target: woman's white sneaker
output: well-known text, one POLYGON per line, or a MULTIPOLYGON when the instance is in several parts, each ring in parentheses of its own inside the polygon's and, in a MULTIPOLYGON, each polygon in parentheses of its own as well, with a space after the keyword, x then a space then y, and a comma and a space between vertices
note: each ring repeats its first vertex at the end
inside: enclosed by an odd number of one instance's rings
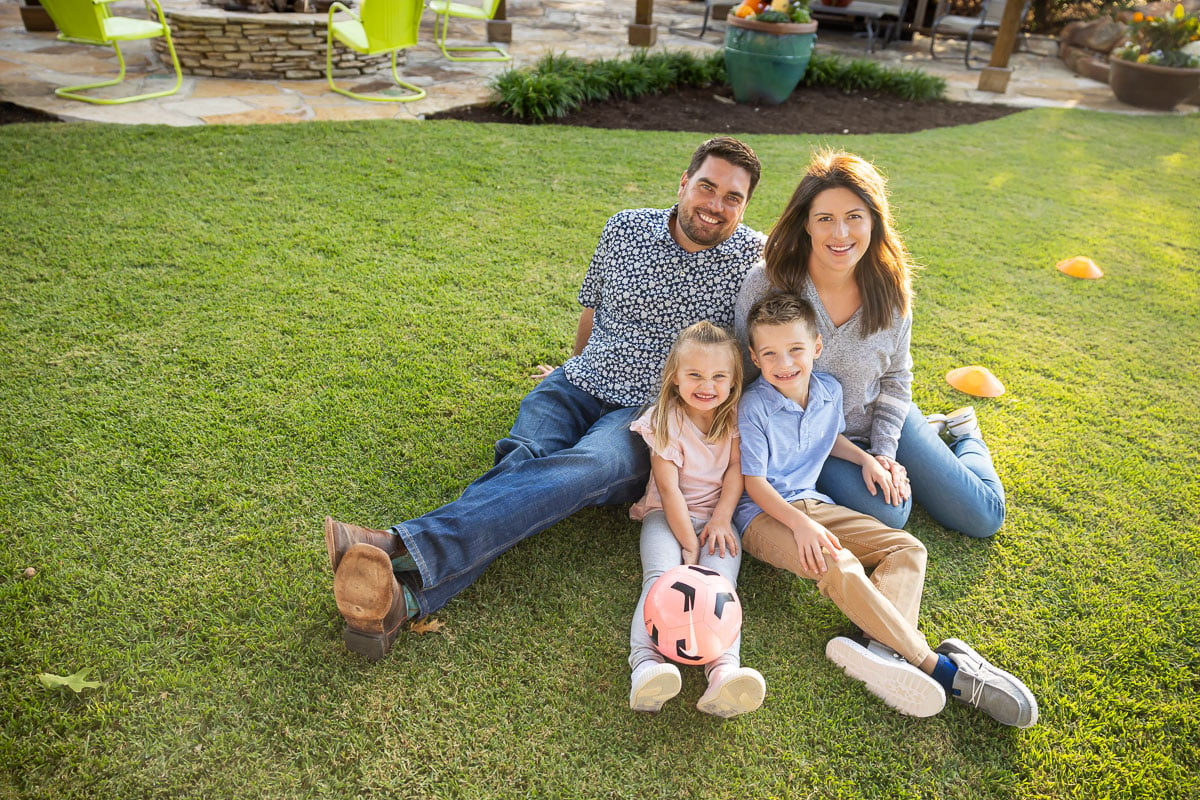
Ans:
POLYGON ((956 441, 961 438, 969 436, 977 438, 982 438, 974 407, 968 406, 953 411, 946 415, 945 426, 945 434, 952 441, 956 441))

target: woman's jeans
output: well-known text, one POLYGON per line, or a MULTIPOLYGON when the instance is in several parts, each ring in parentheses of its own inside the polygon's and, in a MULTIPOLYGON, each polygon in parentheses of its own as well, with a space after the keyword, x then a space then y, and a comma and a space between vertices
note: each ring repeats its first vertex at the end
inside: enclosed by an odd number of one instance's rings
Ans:
POLYGON ((909 516, 912 500, 921 505, 929 515, 943 527, 977 538, 990 537, 999 529, 1005 519, 1005 493, 986 445, 981 438, 964 437, 949 445, 941 439, 913 403, 902 427, 896 460, 906 468, 912 488, 913 499, 895 507, 887 503, 880 492, 873 496, 867 490, 859 466, 830 456, 823 468, 816 489, 832 498, 835 503, 876 518, 891 528, 903 528, 909 516))
POLYGON ((587 506, 633 502, 643 494, 649 471, 649 455, 644 443, 628 429, 639 409, 609 404, 573 386, 557 368, 522 400, 518 416, 508 436, 495 444, 495 466, 467 487, 459 499, 417 518, 393 526, 391 531, 400 537, 419 570, 396 574, 417 599, 422 615, 434 612, 477 579, 495 558, 532 534, 540 532, 587 506))
MULTIPOLYGON (((643 575, 641 594, 631 623, 629 663, 631 670, 646 661, 664 663, 667 659, 654 648, 644 621, 644 605, 646 597, 655 580, 666 571, 682 564, 682 552, 663 511, 655 510, 648 513, 642 521, 640 546, 643 575)), ((702 543, 698 564, 721 574, 736 588, 741 559, 741 547, 736 555, 709 554, 707 545, 702 543)), ((705 665, 705 674, 709 675, 719 666, 740 667, 740 631, 734 642, 720 657, 705 665)), ((705 523, 692 520, 697 535, 703 530, 705 523)))

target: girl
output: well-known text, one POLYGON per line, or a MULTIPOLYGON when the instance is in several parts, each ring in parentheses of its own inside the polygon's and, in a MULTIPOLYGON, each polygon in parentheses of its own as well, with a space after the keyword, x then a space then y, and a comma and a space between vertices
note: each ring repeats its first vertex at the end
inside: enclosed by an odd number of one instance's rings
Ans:
POLYGON ((926 418, 911 400, 911 259, 893 223, 883 176, 865 159, 843 152, 817 152, 769 237, 764 252, 765 266, 752 269, 743 283, 737 303, 736 331, 745 344, 747 311, 760 298, 772 291, 795 292, 815 307, 823 348, 816 370, 834 375, 842 387, 846 437, 868 450, 891 475, 901 503, 890 503, 883 493, 864 488, 859 466, 833 456, 825 462, 816 489, 838 504, 872 516, 894 529, 905 526, 914 499, 942 526, 981 539, 997 532, 1005 517, 1005 493, 971 407, 926 418))
MULTIPOLYGON (((680 332, 666 360, 659 398, 630 428, 644 437, 651 452, 651 474, 645 496, 631 508, 631 518, 643 521, 640 546, 644 580, 631 627, 629 664, 632 670, 630 704, 632 710, 654 712, 681 690, 680 671, 654 648, 644 625, 643 608, 648 589, 663 572, 681 564, 699 564, 717 571, 735 585, 741 558, 739 542, 730 519, 743 491, 736 426, 737 406, 742 384, 741 354, 735 339, 728 332, 708 322, 699 322, 680 332)), ((705 665, 708 688, 696 705, 701 712, 727 718, 759 708, 765 695, 765 682, 758 671, 740 667, 740 637, 716 660, 705 665)))

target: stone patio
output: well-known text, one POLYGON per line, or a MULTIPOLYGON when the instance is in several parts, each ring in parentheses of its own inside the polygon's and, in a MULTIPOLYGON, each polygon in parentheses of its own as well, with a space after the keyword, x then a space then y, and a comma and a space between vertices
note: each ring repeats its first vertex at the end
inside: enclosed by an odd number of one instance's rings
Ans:
MULTIPOLYGON (((173 125, 272 123, 383 118, 412 119, 451 108, 489 100, 488 79, 511 66, 528 66, 550 51, 590 59, 631 54, 627 28, 633 20, 635 0, 507 0, 508 18, 512 24, 512 64, 448 62, 433 43, 433 13, 422 19, 420 44, 410 49, 400 75, 429 91, 425 100, 392 106, 358 101, 330 92, 323 78, 306 80, 218 78, 186 75, 179 94, 120 106, 99 106, 61 99, 52 93, 56 87, 118 72, 112 49, 58 42, 55 34, 26 32, 15 0, 0 0, 0 100, 54 114, 65 119, 130 124, 146 123, 173 125)), ((867 55, 863 37, 825 25, 818 32, 818 48, 852 57, 867 57, 896 66, 917 68, 943 76, 949 84, 949 99, 1027 107, 1044 106, 1075 107, 1126 113, 1146 113, 1117 102, 1106 84, 1071 73, 1057 56, 1057 42, 1032 36, 1029 51, 1015 54, 1010 64, 1014 71, 1005 94, 978 91, 979 72, 964 68, 961 42, 938 39, 939 60, 929 58, 929 39, 917 34, 912 42, 897 42, 867 55)), ((671 31, 674 26, 698 26, 704 7, 698 0, 656 0, 654 15, 657 33, 656 49, 687 49, 708 54, 721 46, 723 23, 715 22, 703 40, 671 31)), ((123 45, 132 78, 122 91, 147 91, 142 87, 169 86, 173 78, 144 41, 123 45)), ((451 41, 478 42, 484 38, 484 24, 456 21, 451 23, 451 41)), ((141 2, 121 0, 113 5, 117 14, 144 15, 141 2)), ((377 91, 391 77, 386 70, 356 83, 377 91)), ((162 0, 165 9, 194 7, 194 0, 162 0)), ((986 58, 989 48, 977 45, 978 52, 986 58)), ((1177 114, 1197 110, 1188 105, 1177 114)))

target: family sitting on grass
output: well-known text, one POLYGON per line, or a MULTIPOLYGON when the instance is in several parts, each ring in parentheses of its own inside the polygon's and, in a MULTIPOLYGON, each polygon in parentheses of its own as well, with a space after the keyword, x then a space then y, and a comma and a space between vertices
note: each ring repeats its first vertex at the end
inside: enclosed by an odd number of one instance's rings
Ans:
MULTIPOLYGON (((768 238, 740 223, 761 173, 756 154, 737 139, 718 137, 701 144, 681 178, 675 207, 621 211, 607 222, 580 290, 581 313, 573 357, 526 395, 509 435, 495 444, 495 465, 451 503, 384 532, 326 519, 325 533, 347 648, 374 659, 386 655, 404 621, 434 612, 474 581, 503 551, 590 505, 635 503, 631 513, 642 521, 643 596, 660 573, 681 563, 703 563, 735 582, 742 551, 811 580, 862 631, 862 637, 834 637, 826 647, 827 657, 900 713, 926 717, 940 712, 949 695, 1006 724, 1024 728, 1037 722, 1037 701, 1021 681, 992 665, 967 644, 951 637, 932 648, 917 626, 926 562, 925 547, 902 529, 914 499, 941 525, 977 538, 991 536, 1004 521, 1004 493, 971 408, 926 418, 911 401, 911 263, 893 226, 883 179, 870 163, 847 153, 818 153, 768 238)), ((767 688, 760 672, 740 666, 737 642, 706 668, 708 686, 697 705, 701 711, 727 718, 759 708, 767 688)), ((640 619, 641 600, 631 628, 631 709, 655 712, 681 689, 679 670, 650 646, 640 619)))

